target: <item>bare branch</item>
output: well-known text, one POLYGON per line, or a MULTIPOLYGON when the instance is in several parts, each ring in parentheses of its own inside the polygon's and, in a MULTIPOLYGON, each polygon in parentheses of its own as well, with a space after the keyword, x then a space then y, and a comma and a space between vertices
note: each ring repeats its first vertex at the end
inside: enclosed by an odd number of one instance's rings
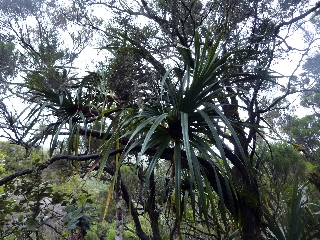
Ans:
POLYGON ((71 155, 59 155, 54 157, 37 167, 30 169, 20 171, 8 176, 1 179, 0 182, 0 186, 1 186, 18 177, 30 174, 41 171, 45 169, 55 162, 61 160, 65 159, 69 160, 86 161, 93 159, 95 159, 101 156, 100 154, 93 154, 91 155, 81 155, 77 156, 71 155))
POLYGON ((311 13, 315 11, 319 8, 320 8, 320 2, 317 2, 315 6, 303 14, 290 20, 290 21, 280 23, 280 24, 275 27, 274 31, 274 35, 278 35, 281 27, 290 25, 304 18, 311 13))

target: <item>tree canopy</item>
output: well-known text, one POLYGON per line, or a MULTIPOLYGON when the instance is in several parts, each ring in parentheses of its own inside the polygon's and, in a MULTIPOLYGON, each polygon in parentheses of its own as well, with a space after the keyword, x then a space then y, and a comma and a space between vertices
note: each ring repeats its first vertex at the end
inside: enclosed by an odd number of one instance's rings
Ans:
POLYGON ((8 140, 0 145, 0 182, 3 205, 0 236, 5 239, 26 238, 47 239, 48 227, 58 239, 94 239, 106 237, 121 239, 132 237, 146 239, 319 239, 319 194, 320 184, 318 138, 318 92, 319 80, 317 42, 319 2, 314 4, 307 0, 255 1, 144 0, 124 1, 28 1, 17 4, 14 0, 0 3, 1 24, 0 41, 1 61, 0 136, 8 140), (294 58, 299 58, 290 75, 284 75, 278 67, 294 58), (313 110, 310 114, 300 117, 295 113, 296 108, 313 110), (60 226, 47 222, 47 218, 60 220, 60 226), (43 143, 50 144, 48 152, 40 150, 43 143), (92 64, 85 67, 80 61, 90 60, 92 64), (54 213, 52 206, 64 206, 54 213), (301 40, 296 44, 292 42, 295 38, 301 40), (75 188, 81 185, 81 193, 75 188))

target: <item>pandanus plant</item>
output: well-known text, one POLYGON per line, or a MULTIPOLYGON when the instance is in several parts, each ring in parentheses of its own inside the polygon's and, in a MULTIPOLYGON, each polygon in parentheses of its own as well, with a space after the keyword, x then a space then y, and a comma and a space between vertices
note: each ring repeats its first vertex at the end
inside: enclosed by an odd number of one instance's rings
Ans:
MULTIPOLYGON (((224 55, 220 54, 219 40, 214 44, 210 44, 209 35, 206 36, 205 43, 201 44, 201 38, 196 34, 194 51, 181 46, 177 46, 184 60, 184 69, 173 68, 166 73, 162 79, 159 99, 150 103, 146 102, 142 109, 127 111, 120 121, 118 130, 114 133, 115 139, 127 138, 126 144, 118 162, 120 167, 122 161, 133 151, 138 151, 138 155, 136 165, 139 165, 146 155, 150 156, 146 173, 146 182, 148 183, 153 174, 155 167, 163 159, 170 161, 172 165, 170 174, 174 189, 172 202, 175 206, 176 221, 175 228, 178 229, 189 200, 194 211, 198 211, 200 217, 207 221, 210 214, 215 215, 214 212, 217 208, 215 198, 219 198, 218 205, 223 221, 227 224, 227 214, 231 214, 234 220, 243 231, 243 238, 256 237, 260 230, 261 216, 259 194, 254 169, 243 146, 244 126, 241 121, 228 116, 223 112, 225 108, 221 103, 220 98, 228 97, 227 87, 225 83, 225 78, 233 67, 230 63, 234 53, 224 55), (225 141, 227 136, 230 141, 225 141), (191 55, 193 60, 189 61, 191 55)), ((103 169, 113 141, 106 145, 100 169, 103 169)))

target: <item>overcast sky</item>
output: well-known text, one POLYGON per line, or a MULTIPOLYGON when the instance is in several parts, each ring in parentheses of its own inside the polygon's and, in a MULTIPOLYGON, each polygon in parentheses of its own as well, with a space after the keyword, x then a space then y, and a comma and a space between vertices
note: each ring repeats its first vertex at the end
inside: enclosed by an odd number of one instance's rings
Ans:
MULTIPOLYGON (((107 50, 100 51, 92 46, 87 46, 80 55, 78 59, 76 59, 73 66, 79 68, 79 75, 84 75, 86 71, 95 71, 97 62, 105 60, 107 50)), ((293 51, 288 54, 285 59, 276 64, 272 65, 271 69, 281 74, 286 76, 290 76, 293 74, 298 75, 301 71, 301 67, 296 71, 295 71, 298 64, 301 58, 301 53, 298 51, 293 51)), ((302 33, 296 33, 286 40, 288 45, 294 48, 301 49, 305 48, 306 46, 304 43, 302 33)), ((8 100, 9 105, 13 105, 16 111, 21 111, 26 107, 17 99, 11 99, 10 102, 8 100)), ((95 12, 98 15, 104 16, 104 18, 108 17, 108 13, 98 8, 95 12)), ((297 96, 291 96, 289 99, 292 101, 296 100, 296 104, 298 105, 297 96)), ((297 114, 301 117, 307 113, 304 111, 300 110, 297 114)), ((31 18, 28 19, 28 24, 36 24, 36 22, 31 18)), ((280 34, 284 37, 287 33, 284 28, 280 34)), ((314 49, 318 47, 318 41, 313 44, 314 49)), ((316 1, 312 1, 311 5, 307 8, 312 7, 312 6, 316 1)), ((312 24, 308 24, 304 27, 312 27, 312 24)), ((67 39, 67 35, 63 38, 67 39)), ((6 140, 1 138, 0 138, 0 140, 6 140)))

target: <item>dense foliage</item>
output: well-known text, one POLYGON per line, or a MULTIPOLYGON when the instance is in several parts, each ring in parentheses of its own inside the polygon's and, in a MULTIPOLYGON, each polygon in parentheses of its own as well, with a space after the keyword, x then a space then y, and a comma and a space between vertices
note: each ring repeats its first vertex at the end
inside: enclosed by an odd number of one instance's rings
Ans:
POLYGON ((23 0, 18 6, 13 0, 0 3, 1 22, 0 41, 1 61, 0 135, 7 140, 0 145, 1 224, 0 237, 4 239, 130 239, 319 239, 319 200, 320 180, 318 138, 319 76, 318 66, 319 54, 312 50, 317 44, 319 2, 312 6, 307 0, 255 1, 201 1, 197 0, 121 1, 39 1, 23 0), (292 59, 299 59, 290 69, 279 70, 279 65, 292 59), (296 108, 312 110, 303 117, 296 115, 296 108), (294 44, 292 38, 301 38, 301 43, 294 44), (41 150, 43 144, 50 145, 48 151, 41 150), (80 60, 92 62, 85 68, 80 60), (294 98, 301 102, 299 106, 292 103, 294 98))

